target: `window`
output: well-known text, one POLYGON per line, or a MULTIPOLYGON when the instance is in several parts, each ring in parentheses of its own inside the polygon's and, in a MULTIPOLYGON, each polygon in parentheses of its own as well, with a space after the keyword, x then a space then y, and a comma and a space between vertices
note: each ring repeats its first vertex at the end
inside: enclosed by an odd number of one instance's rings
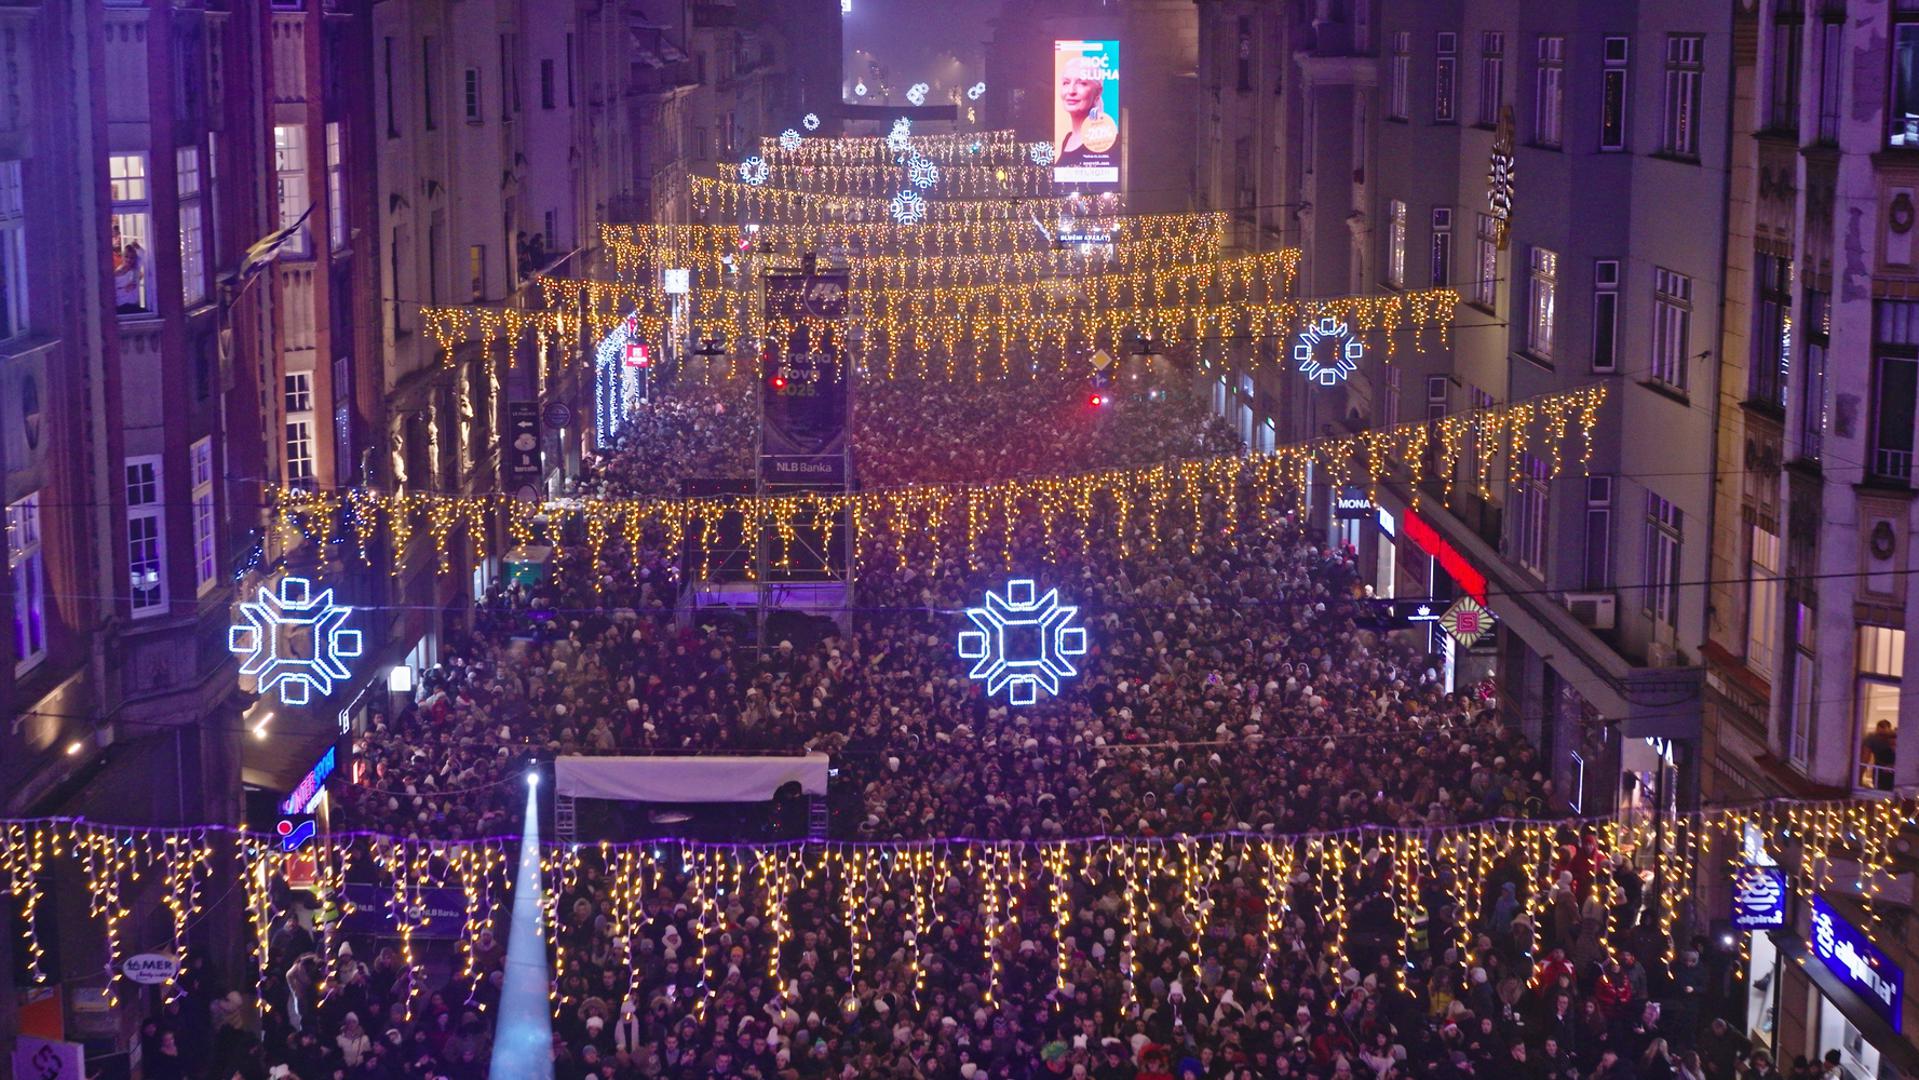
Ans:
POLYGON ((1432 214, 1432 233, 1430 257, 1431 285, 1436 288, 1448 287, 1452 280, 1451 266, 1452 252, 1452 210, 1448 207, 1434 207, 1432 214))
POLYGON ((1402 200, 1391 200, 1388 210, 1388 233, 1387 278, 1389 284, 1396 288, 1404 288, 1407 238, 1407 206, 1402 200))
POLYGON ((10 339, 27 331, 29 317, 27 285, 28 270, 22 162, 17 161, 0 161, 0 340, 10 339))
POLYGON ((336 121, 325 124, 326 154, 326 176, 330 249, 338 251, 347 245, 348 227, 345 204, 342 124, 336 121))
POLYGON ((1800 410, 1800 457, 1815 461, 1820 458, 1828 411, 1826 384, 1831 312, 1829 293, 1806 288, 1804 295, 1803 335, 1805 343, 1800 410))
POLYGON ((1475 267, 1472 302, 1490 310, 1495 308, 1497 283, 1498 222, 1491 214, 1481 213, 1477 215, 1475 267))
POLYGON ((1769 78, 1768 125, 1773 130, 1784 132, 1798 131, 1799 92, 1803 29, 1805 12, 1804 0, 1774 0, 1774 20, 1770 29, 1771 63, 1769 78))
MULTIPOLYGON (((275 164, 280 228, 287 228, 300 221, 311 206, 308 183, 306 130, 301 124, 284 124, 274 126, 275 146, 275 164)), ((304 255, 309 252, 307 227, 303 224, 284 249, 291 254, 304 255)))
POLYGON ((1748 378, 1748 400, 1781 409, 1785 408, 1791 345, 1790 295, 1791 291, 1791 261, 1784 257, 1761 253, 1755 256, 1755 277, 1754 329, 1748 378))
POLYGON ((129 458, 125 465, 127 512, 127 545, 130 609, 135 619, 162 613, 167 604, 164 550, 163 490, 159 456, 129 458))
POLYGON ((1547 249, 1535 246, 1530 249, 1530 312, 1527 341, 1528 349, 1535 357, 1548 358, 1552 357, 1556 302, 1556 282, 1557 254, 1547 249))
POLYGON ((1608 37, 1604 39, 1603 52, 1599 146, 1600 151, 1624 151, 1627 147, 1627 130, 1629 39, 1625 37, 1608 37))
POLYGON ((1619 297, 1619 261, 1610 259, 1601 259, 1594 262, 1593 340, 1592 369, 1596 372, 1614 372, 1617 368, 1619 297))
POLYGON ((464 73, 464 119, 471 124, 483 123, 483 107, 480 69, 468 67, 464 73))
POLYGON ((571 32, 565 36, 566 48, 566 98, 569 108, 575 104, 574 95, 574 36, 571 32))
POLYGON ((216 542, 217 522, 214 494, 211 436, 192 443, 190 454, 192 490, 192 524, 195 573, 197 593, 203 595, 212 588, 215 582, 217 566, 216 542))
POLYGON ((285 423, 286 466, 286 477, 290 487, 311 488, 315 472, 312 439, 312 421, 308 419, 290 419, 285 423))
POLYGON ((1751 670, 1770 679, 1775 673, 1781 600, 1783 596, 1781 545, 1778 534, 1756 521, 1750 528, 1750 547, 1748 591, 1746 659, 1751 670))
POLYGON ((179 228, 181 259, 181 284, 183 305, 190 307, 199 304, 207 295, 206 243, 204 227, 199 148, 191 146, 176 148, 176 185, 180 199, 179 228))
POLYGON ((1790 627, 1794 640, 1791 709, 1787 742, 1788 759, 1803 769, 1810 760, 1813 723, 1817 700, 1814 640, 1815 613, 1804 604, 1795 604, 1793 620, 1790 627))
POLYGON ((147 157, 144 153, 114 153, 109 155, 110 193, 112 205, 110 253, 114 279, 116 311, 122 315, 150 312, 148 251, 151 233, 147 157))
POLYGON ((1447 415, 1449 398, 1448 378, 1444 376, 1429 376, 1426 381, 1426 392, 1427 398, 1426 417, 1429 423, 1439 421, 1447 415))
POLYGON ((1703 54, 1703 38, 1693 35, 1668 35, 1666 63, 1665 108, 1662 149, 1665 154, 1685 158, 1697 158, 1699 133, 1703 54))
POLYGON ((1549 523, 1550 462, 1532 453, 1522 453, 1513 480, 1509 512, 1512 522, 1512 555, 1520 565, 1542 578, 1546 575, 1547 538, 1549 523))
POLYGON ((385 100, 386 132, 388 138, 397 138, 399 134, 396 105, 394 52, 395 48, 394 38, 388 37, 383 38, 383 64, 385 80, 385 100))
POLYGON ((1673 504, 1649 489, 1646 493, 1645 543, 1642 593, 1645 611, 1657 620, 1671 626, 1676 626, 1682 538, 1683 512, 1673 504))
POLYGON ((1436 43, 1435 77, 1433 115, 1435 123, 1452 123, 1456 121, 1457 35, 1451 32, 1437 33, 1436 43))
POLYGON ((1836 144, 1839 122, 1841 45, 1843 29, 1843 13, 1839 19, 1829 18, 1822 21, 1818 30, 1818 46, 1820 54, 1818 135, 1819 143, 1836 144))
POLYGON ((1386 376, 1384 399, 1382 403, 1379 426, 1390 429, 1397 426, 1400 421, 1401 377, 1402 368, 1398 365, 1385 365, 1386 376))
POLYGON ((1387 117, 1404 121, 1409 118, 1409 79, 1411 44, 1411 35, 1409 31, 1399 31, 1394 34, 1391 62, 1387 117))
POLYGON ((486 290, 486 250, 484 245, 471 245, 469 249, 469 268, 471 279, 471 295, 474 300, 481 300, 485 298, 486 290))
POLYGON ((1242 92, 1252 91, 1253 45, 1252 18, 1240 15, 1237 19, 1237 46, 1236 50, 1237 72, 1237 91, 1242 92))
POLYGON ((1565 38, 1558 36, 1543 36, 1538 39, 1535 95, 1534 140, 1538 146, 1553 148, 1561 147, 1563 140, 1564 55, 1565 38))
POLYGON ((292 372, 284 375, 284 411, 290 414, 313 411, 312 372, 292 372))
POLYGON ((432 36, 422 38, 422 54, 421 81, 423 89, 423 117, 425 127, 429 130, 437 129, 438 114, 435 90, 438 73, 437 61, 438 57, 437 43, 432 36))
POLYGON ((39 496, 37 492, 8 505, 5 528, 13 604, 13 638, 16 673, 27 671, 45 658, 47 647, 47 627, 44 565, 41 533, 39 496))
POLYGON ((1888 110, 1890 147, 1919 147, 1919 5, 1910 0, 1897 0, 1892 27, 1890 100, 1888 110))
POLYGON ((1586 477, 1585 508, 1583 534, 1583 587, 1588 590, 1601 591, 1612 588, 1611 541, 1613 489, 1613 477, 1601 475, 1586 477))
POLYGON ((541 105, 543 109, 550 110, 556 108, 556 77, 554 60, 543 58, 540 62, 540 83, 541 105))
POLYGON ((1873 392, 1873 440, 1869 471, 1872 478, 1904 484, 1911 481, 1914 448, 1915 390, 1919 390, 1919 361, 1910 356, 1883 355, 1877 358, 1873 392))
POLYGON ((1503 58, 1505 36, 1503 32, 1486 31, 1481 33, 1478 124, 1490 127, 1498 125, 1503 97, 1503 58))
POLYGON ((1864 788, 1889 792, 1894 787, 1894 756, 1899 717, 1905 638, 1904 629, 1862 624, 1857 629, 1857 643, 1855 689, 1860 737, 1858 786, 1864 788))
POLYGON ((1692 285, 1690 278, 1662 268, 1655 268, 1653 347, 1650 370, 1651 379, 1683 392, 1688 386, 1688 350, 1691 293, 1692 285))

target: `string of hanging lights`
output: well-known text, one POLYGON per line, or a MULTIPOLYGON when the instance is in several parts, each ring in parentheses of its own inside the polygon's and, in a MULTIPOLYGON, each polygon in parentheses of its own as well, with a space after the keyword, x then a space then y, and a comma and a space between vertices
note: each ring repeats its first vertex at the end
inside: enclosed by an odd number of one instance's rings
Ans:
MULTIPOLYGON (((837 904, 855 975, 882 958, 872 953, 873 896, 900 892, 916 898, 900 916, 912 920, 917 941, 932 942, 938 904, 959 896, 990 922, 978 964, 988 1000, 999 990, 1002 951, 1036 935, 1055 951, 1055 979, 1069 976, 1071 917, 1083 878, 1116 877, 1129 896, 1206 895, 1208 883, 1232 876, 1249 884, 1271 916, 1254 946, 1275 956, 1295 904, 1328 921, 1323 959, 1342 965, 1361 873, 1387 866, 1402 935, 1450 904, 1462 957, 1472 963, 1470 929, 1485 920, 1496 897, 1475 886, 1503 868, 1521 875, 1533 905, 1543 905, 1573 837, 1590 830, 1604 851, 1634 854, 1652 866, 1669 912, 1683 911, 1703 873, 1739 874, 1746 864, 1746 837, 1756 834, 1794 870, 1785 880, 1799 906, 1838 888, 1861 900, 1863 936, 1885 947, 1899 929, 1881 902, 1899 876, 1897 838, 1919 811, 1914 796, 1876 799, 1792 800, 1678 811, 1656 823, 1648 816, 1494 821, 1404 828, 1369 826, 1300 834, 1227 832, 1167 837, 1103 836, 1050 840, 801 841, 761 843, 658 841, 541 844, 538 863, 544 880, 560 884, 602 874, 611 897, 609 916, 631 926, 664 880, 684 880, 691 905, 705 921, 730 904, 756 914, 772 979, 794 978, 784 945, 795 935, 795 896, 802 888, 837 904), (1418 887, 1433 880, 1454 883, 1438 891, 1418 887)), ((270 978, 268 946, 285 891, 293 881, 311 882, 325 905, 342 906, 353 867, 376 868, 388 888, 375 914, 395 939, 402 970, 423 976, 412 942, 430 932, 457 938, 462 980, 478 984, 474 947, 509 909, 519 842, 511 838, 447 839, 364 833, 321 834, 293 853, 272 836, 222 826, 124 827, 69 818, 0 821, 0 892, 13 898, 23 969, 33 986, 56 980, 48 954, 56 927, 42 915, 62 874, 78 875, 87 891, 85 923, 56 930, 97 933, 111 1002, 140 989, 123 971, 123 960, 152 947, 184 960, 201 945, 190 931, 233 885, 242 889, 249 950, 262 988, 270 978), (131 896, 144 887, 161 892, 167 918, 152 927, 135 919, 131 896), (456 911, 437 911, 417 901, 428 890, 454 890, 461 900, 456 911)), ((725 962, 719 934, 694 933, 686 946, 703 970, 725 962)), ((319 925, 319 950, 330 969, 338 965, 344 928, 331 918, 319 925)), ((1154 932, 1144 902, 1119 913, 1126 936, 1154 932)), ((1199 925, 1189 935, 1195 969, 1220 945, 1199 925)), ((393 1007, 403 1018, 424 1005, 424 977, 393 1007)), ((557 971, 568 964, 557 919, 545 927, 557 971)))

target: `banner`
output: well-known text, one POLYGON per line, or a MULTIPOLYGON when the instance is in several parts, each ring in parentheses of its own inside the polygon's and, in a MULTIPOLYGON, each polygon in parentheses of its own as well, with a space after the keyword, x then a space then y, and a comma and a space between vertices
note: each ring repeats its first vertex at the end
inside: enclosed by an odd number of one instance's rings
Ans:
MULTIPOLYGON (((782 458, 843 457, 847 445, 848 383, 843 341, 847 311, 848 276, 843 273, 772 273, 765 278, 765 313, 768 325, 786 328, 780 337, 767 343, 762 354, 762 479, 768 482, 795 482, 774 472, 770 462, 782 458)), ((837 477, 826 482, 844 486, 844 466, 837 477)))
POLYGON ((555 759, 555 790, 559 796, 662 803, 766 802, 786 783, 798 781, 804 794, 822 796, 826 795, 830 758, 823 753, 781 757, 726 756, 664 757, 560 757, 555 759))
MULTIPOLYGON (((413 938, 457 940, 462 934, 467 916, 465 892, 458 888, 427 888, 410 890, 405 894, 413 938)), ((341 928, 348 933, 370 935, 399 935, 400 923, 392 910, 393 890, 379 885, 363 883, 347 883, 342 893, 351 910, 342 916, 341 928)))
POLYGON ((1119 41, 1113 40, 1056 40, 1054 44, 1055 116, 1054 131, 1054 178, 1057 182, 1091 186, 1117 186, 1120 179, 1119 41))
POLYGON ((542 473, 542 452, 538 407, 533 401, 517 401, 508 403, 506 460, 508 488, 537 483, 542 473))

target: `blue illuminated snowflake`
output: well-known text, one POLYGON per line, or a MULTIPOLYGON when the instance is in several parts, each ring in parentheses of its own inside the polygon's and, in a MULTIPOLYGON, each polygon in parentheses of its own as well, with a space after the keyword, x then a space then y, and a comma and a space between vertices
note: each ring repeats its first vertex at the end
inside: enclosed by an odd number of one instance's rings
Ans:
POLYGON ((916 188, 929 189, 939 182, 939 170, 937 164, 929 159, 916 155, 909 161, 907 169, 909 180, 916 188))
POLYGON ((784 151, 791 152, 797 150, 802 143, 803 138, 797 130, 789 128, 783 131, 779 137, 779 146, 784 151))
POLYGON ((969 100, 978 101, 984 94, 986 89, 986 85, 983 81, 976 83, 968 89, 967 94, 969 100))
POLYGON ((814 113, 807 113, 803 119, 802 126, 809 132, 817 130, 820 126, 820 118, 814 113))
POLYGON ((909 151, 911 146, 910 137, 911 124, 907 118, 902 117, 895 120, 887 137, 888 148, 897 153, 905 153, 909 151))
POLYGON ((1324 387, 1330 387, 1348 378, 1357 368, 1357 364, 1364 354, 1364 343, 1355 336, 1345 322, 1327 315, 1311 325, 1294 340, 1293 357, 1298 368, 1310 380, 1324 387), (1329 356, 1322 360, 1320 356, 1322 342, 1326 343, 1329 356))
POLYGON ((976 661, 968 677, 986 682, 989 696, 1006 687, 1011 705, 1033 705, 1042 686, 1050 696, 1060 693, 1060 680, 1080 674, 1067 658, 1086 655, 1088 645, 1086 629, 1074 625, 1078 607, 1061 605, 1056 588, 1037 598, 1033 580, 1020 579, 1007 582, 1004 598, 990 591, 985 594, 986 607, 967 609, 965 613, 977 629, 961 631, 957 642, 960 657, 976 661))
POLYGON ((239 673, 256 679, 256 693, 263 696, 277 686, 282 704, 305 705, 313 695, 330 695, 335 683, 351 677, 345 661, 362 656, 362 632, 344 625, 354 609, 334 604, 331 588, 313 596, 312 583, 306 578, 287 577, 280 580, 277 591, 261 586, 257 600, 240 603, 240 621, 229 628, 229 651, 243 657, 239 673), (285 648, 290 634, 303 633, 310 643, 310 656, 294 656, 285 648))
POLYGON ((928 84, 921 82, 913 85, 907 92, 907 97, 910 103, 916 106, 923 106, 930 88, 928 84))
POLYGON ((1035 142, 1029 147, 1028 154, 1029 160, 1035 165, 1044 167, 1053 163, 1055 156, 1055 151, 1051 144, 1046 142, 1035 142))
POLYGON ((917 224, 923 221, 926 215, 926 202, 916 191, 902 190, 892 198, 890 206, 893 219, 900 224, 907 225, 917 224))
POLYGON ((750 185, 759 186, 766 182, 768 174, 768 167, 764 160, 757 155, 748 157, 739 165, 739 173, 741 180, 750 185))
POLYGON ((854 93, 858 96, 865 97, 869 91, 863 80, 856 83, 854 89, 854 93))

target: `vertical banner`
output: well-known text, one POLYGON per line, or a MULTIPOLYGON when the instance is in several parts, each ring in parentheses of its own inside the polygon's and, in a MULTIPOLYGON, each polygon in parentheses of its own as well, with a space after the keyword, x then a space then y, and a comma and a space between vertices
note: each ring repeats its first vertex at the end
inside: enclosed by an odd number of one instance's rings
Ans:
POLYGON ((770 336, 762 352, 762 442, 761 479, 767 483, 845 485, 848 408, 848 377, 843 342, 847 311, 847 274, 843 273, 769 273, 765 280, 765 314, 770 336))
POLYGON ((1093 186, 1117 187, 1120 180, 1120 157, 1119 42, 1115 40, 1055 40, 1054 47, 1055 111, 1054 147, 1055 151, 1054 178, 1057 182, 1093 186))
POLYGON ((516 401, 508 403, 506 463, 508 487, 514 490, 537 485, 542 474, 542 451, 537 403, 516 401))

